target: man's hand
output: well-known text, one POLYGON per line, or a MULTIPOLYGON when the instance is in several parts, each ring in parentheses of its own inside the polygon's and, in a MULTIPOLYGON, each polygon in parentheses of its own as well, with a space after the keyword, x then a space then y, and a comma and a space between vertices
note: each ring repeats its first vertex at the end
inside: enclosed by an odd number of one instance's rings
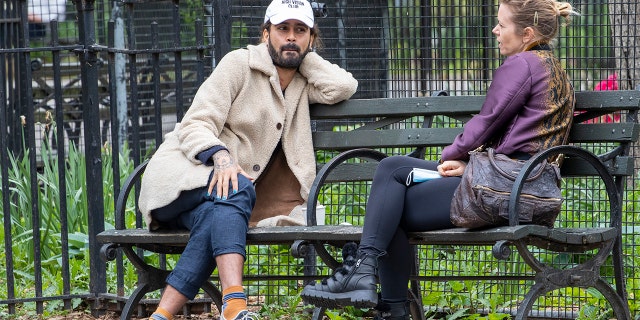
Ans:
POLYGON ((462 176, 466 167, 466 163, 462 161, 456 160, 448 160, 437 166, 438 171, 442 176, 449 177, 458 176, 462 176))
POLYGON ((214 165, 214 173, 210 182, 208 190, 208 194, 211 194, 215 185, 218 184, 216 198, 221 199, 227 199, 229 195, 229 182, 231 182, 232 192, 236 193, 238 189, 238 174, 241 174, 250 179, 253 180, 235 161, 227 150, 220 150, 213 155, 212 157, 214 165))

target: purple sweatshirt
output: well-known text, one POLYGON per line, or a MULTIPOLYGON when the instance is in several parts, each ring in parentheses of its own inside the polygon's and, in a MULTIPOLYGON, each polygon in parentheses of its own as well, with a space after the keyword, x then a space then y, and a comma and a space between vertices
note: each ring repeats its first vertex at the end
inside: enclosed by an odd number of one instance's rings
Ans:
POLYGON ((532 154, 550 147, 562 144, 564 137, 572 124, 574 103, 574 91, 566 73, 558 60, 546 46, 533 48, 538 50, 527 51, 508 57, 496 71, 480 112, 464 125, 463 133, 457 136, 452 144, 442 150, 442 160, 468 160, 468 153, 482 145, 495 148, 496 152, 509 155, 521 152, 532 154))

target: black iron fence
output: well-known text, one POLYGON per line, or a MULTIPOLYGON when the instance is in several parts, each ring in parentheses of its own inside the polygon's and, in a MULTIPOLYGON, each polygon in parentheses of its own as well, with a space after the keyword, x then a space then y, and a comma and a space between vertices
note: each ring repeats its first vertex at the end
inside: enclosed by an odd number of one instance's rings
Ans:
MULTIPOLYGON (((70 309, 87 302, 96 314, 121 302, 134 286, 133 268, 120 257, 110 265, 100 260, 95 235, 110 226, 143 226, 141 221, 114 218, 114 201, 124 178, 135 166, 151 155, 163 136, 182 117, 198 87, 225 52, 258 42, 259 29, 268 0, 239 0, 77 1, 65 3, 64 18, 36 25, 27 20, 33 10, 25 0, 3 0, 0 15, 0 108, 1 192, 4 242, 0 246, 0 316, 22 312, 42 314, 54 309, 70 309)), ((492 33, 498 1, 342 0, 326 0, 328 17, 318 19, 325 45, 320 54, 352 72, 360 82, 357 98, 420 96, 447 89, 452 95, 484 94, 490 82, 492 72, 501 62, 492 33)), ((632 89, 640 84, 640 69, 637 61, 640 24, 635 20, 640 3, 617 1, 573 1, 579 14, 561 33, 555 47, 577 90, 605 90, 632 89)), ((256 247, 249 250, 247 286, 256 303, 265 304, 284 301, 298 294, 300 261, 291 258, 286 247, 256 247), (265 282, 256 276, 268 272, 282 275, 282 280, 265 282)), ((636 271, 640 206, 635 179, 629 179, 625 203, 625 258, 631 309, 634 314, 640 303, 635 297, 640 287, 640 271, 636 271)), ((447 256, 448 264, 440 264, 437 260, 447 253, 445 248, 421 248, 425 260, 422 272, 434 276, 422 282, 425 292, 455 292, 457 280, 449 280, 449 286, 439 286, 440 282, 471 271, 451 270, 447 265, 471 258, 479 260, 474 269, 490 266, 478 252, 462 248, 455 257, 447 256)), ((473 280, 476 299, 516 300, 518 282, 511 283, 510 293, 491 291, 495 280, 487 270, 476 271, 487 280, 473 280)), ((456 304, 452 294, 424 304, 439 309, 456 304)), ((175 263, 175 257, 140 255, 163 266, 175 263)), ((555 292, 539 305, 543 308, 568 292, 555 292)), ((521 262, 512 261, 513 274, 527 276, 521 262)), ((586 292, 572 292, 584 300, 597 299, 586 292)), ((575 192, 588 192, 587 186, 581 186, 575 192)))

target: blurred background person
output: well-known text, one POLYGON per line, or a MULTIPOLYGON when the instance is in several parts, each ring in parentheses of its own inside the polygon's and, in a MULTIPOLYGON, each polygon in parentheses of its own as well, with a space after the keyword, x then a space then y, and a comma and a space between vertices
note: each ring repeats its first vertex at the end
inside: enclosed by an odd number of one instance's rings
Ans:
POLYGON ((30 39, 37 38, 44 38, 47 33, 47 25, 53 20, 60 22, 65 20, 66 6, 66 0, 29 0, 28 5, 29 36, 30 39))

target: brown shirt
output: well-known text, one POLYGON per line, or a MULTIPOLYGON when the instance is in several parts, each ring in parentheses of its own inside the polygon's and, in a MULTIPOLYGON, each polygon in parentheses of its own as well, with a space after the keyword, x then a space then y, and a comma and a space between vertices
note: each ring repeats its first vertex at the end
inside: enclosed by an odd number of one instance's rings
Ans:
POLYGON ((305 202, 300 193, 300 184, 287 164, 282 148, 278 146, 268 166, 263 173, 255 183, 256 195, 256 203, 252 212, 249 224, 250 227, 255 226, 258 221, 268 218, 280 215, 288 216, 293 208, 305 202))

